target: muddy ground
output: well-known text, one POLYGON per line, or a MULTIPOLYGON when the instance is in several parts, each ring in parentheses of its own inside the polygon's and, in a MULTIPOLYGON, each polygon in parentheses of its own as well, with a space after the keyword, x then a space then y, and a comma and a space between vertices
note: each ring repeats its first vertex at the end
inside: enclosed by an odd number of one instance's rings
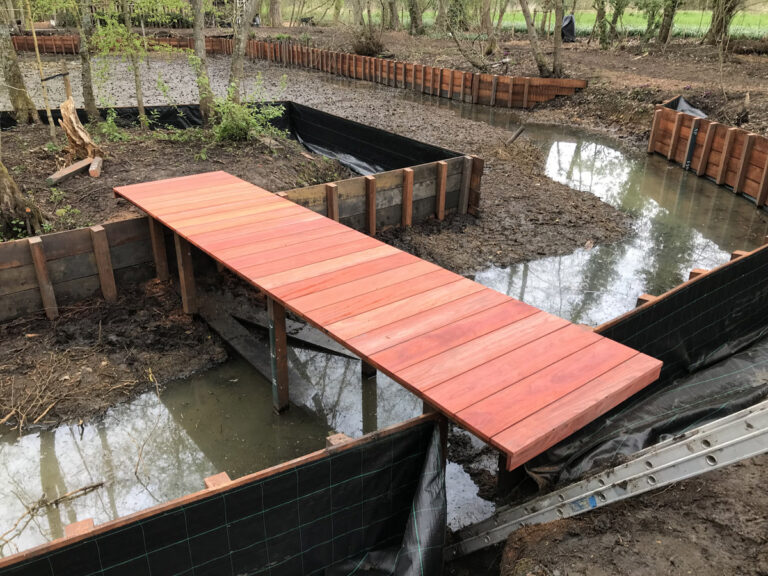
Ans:
MULTIPOLYGON (((595 129, 639 141, 648 136, 654 105, 681 94, 696 106, 717 120, 732 125, 739 125, 748 130, 768 136, 768 59, 765 41, 735 40, 725 52, 716 47, 701 44, 699 39, 674 38, 665 46, 643 43, 630 37, 612 50, 600 50, 596 43, 580 37, 577 42, 564 45, 563 63, 567 76, 588 79, 590 88, 572 98, 555 100, 520 114, 525 121, 567 123, 595 129), (748 93, 749 98, 745 113, 745 99, 748 93)), ((434 36, 413 37, 404 32, 387 32, 382 35, 382 55, 401 60, 472 71, 472 67, 451 38, 434 36)), ((307 37, 322 48, 351 51, 357 34, 352 28, 303 27, 288 30, 264 28, 253 31, 257 38, 274 38, 279 32, 306 41, 307 37)), ((488 62, 508 61, 495 69, 493 73, 538 76, 526 38, 506 32, 500 39, 498 52, 488 62)), ((463 48, 479 59, 482 42, 461 41, 463 48)), ((542 44, 551 56, 551 40, 542 44)))
MULTIPOLYGON (((335 114, 453 150, 482 157, 485 163, 479 219, 467 218, 428 225, 391 238, 398 246, 459 273, 472 273, 489 265, 502 266, 547 255, 567 254, 578 247, 608 243, 628 234, 629 224, 625 216, 588 193, 575 191, 544 176, 539 152, 523 136, 511 145, 506 144, 511 135, 508 131, 459 117, 450 109, 430 107, 427 115, 421 103, 402 100, 402 91, 366 83, 340 82, 317 73, 293 70, 271 67, 263 62, 246 62, 246 91, 263 91, 268 98, 293 100, 335 114)), ((152 59, 143 70, 145 81, 145 102, 159 104, 196 102, 197 91, 193 73, 185 58, 168 56, 152 59), (153 86, 159 78, 171 88, 167 92, 153 86)), ((114 60, 109 83, 99 88, 99 98, 119 105, 132 105, 133 90, 126 63, 114 60)), ((228 76, 229 57, 211 57, 208 65, 213 90, 223 95, 228 76)), ((28 86, 35 87, 33 60, 24 56, 24 70, 28 86)), ((77 62, 71 63, 74 94, 79 94, 77 62)), ((51 87, 53 102, 63 100, 63 87, 51 87)), ((123 171, 118 159, 105 166, 107 174, 112 165, 123 171)), ((190 143, 190 152, 199 151, 203 145, 190 143)), ((51 61, 45 65, 58 69, 58 64, 51 61)), ((182 173, 190 173, 190 165, 185 165, 182 173)), ((217 162, 214 169, 226 168, 217 162)))
POLYGON ((296 142, 285 139, 270 139, 239 143, 217 142, 210 131, 199 129, 180 130, 162 129, 143 131, 134 127, 102 129, 89 127, 106 155, 102 174, 97 180, 83 173, 52 187, 46 185, 45 178, 73 162, 66 149, 66 138, 60 130, 57 144, 51 143, 48 128, 44 126, 22 126, 3 133, 3 162, 22 190, 42 208, 48 219, 48 231, 58 231, 118 220, 137 214, 137 210, 124 200, 115 200, 112 193, 114 187, 152 180, 218 170, 225 170, 270 191, 280 191, 349 177, 352 173, 339 163, 309 152, 296 142))
POLYGON ((69 307, 59 307, 60 317, 54 322, 48 321, 43 314, 0 324, 0 420, 16 430, 55 426, 63 422, 89 421, 102 414, 111 406, 174 379, 183 378, 227 359, 226 351, 204 322, 183 314, 177 294, 169 283, 151 281, 143 285, 120 289, 117 303, 109 304, 100 298, 93 298, 69 307))

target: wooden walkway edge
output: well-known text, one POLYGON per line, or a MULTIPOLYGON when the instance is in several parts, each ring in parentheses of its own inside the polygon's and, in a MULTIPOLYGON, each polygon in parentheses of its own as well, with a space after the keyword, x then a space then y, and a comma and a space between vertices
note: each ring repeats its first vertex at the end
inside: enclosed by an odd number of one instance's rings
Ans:
MULTIPOLYGON (((657 379, 662 362, 422 260, 223 172, 215 172, 115 188, 115 192, 144 211, 154 220, 172 229, 182 246, 193 245, 268 295, 273 323, 273 352, 275 408, 284 409, 287 402, 284 356, 284 310, 290 310, 423 399, 427 403, 507 455, 507 469, 513 469, 548 448, 657 379), (232 205, 226 201, 234 195, 239 199, 232 205)), ((193 283, 193 271, 186 261, 183 272, 187 283, 193 283)), ((194 285, 190 285, 189 298, 194 298, 194 285)))

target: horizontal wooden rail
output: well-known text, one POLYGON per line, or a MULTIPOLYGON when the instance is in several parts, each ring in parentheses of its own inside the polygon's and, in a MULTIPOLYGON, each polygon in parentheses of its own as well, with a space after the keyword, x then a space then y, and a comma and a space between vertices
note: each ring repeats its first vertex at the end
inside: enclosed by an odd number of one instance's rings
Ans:
MULTIPOLYGON (((586 80, 567 78, 545 78, 482 74, 412 63, 325 50, 285 40, 273 42, 250 40, 246 47, 246 57, 270 61, 287 67, 311 69, 345 77, 365 80, 461 102, 511 108, 531 108, 538 103, 550 101, 558 96, 569 96, 588 85, 586 80)), ((38 36, 38 44, 41 54, 73 54, 79 52, 79 35, 56 35, 38 36)), ((148 38, 150 46, 167 46, 178 49, 192 50, 195 45, 192 36, 172 38, 148 38)), ((231 38, 206 37, 206 51, 211 54, 232 54, 235 45, 231 38)), ((32 36, 12 36, 16 51, 34 51, 32 36)))
POLYGON ((740 128, 730 127, 705 118, 700 118, 674 109, 663 104, 656 107, 648 147, 648 153, 658 153, 700 176, 706 177, 718 184, 729 187, 736 193, 740 193, 753 199, 759 207, 764 206, 768 197, 768 138, 754 134, 740 128))

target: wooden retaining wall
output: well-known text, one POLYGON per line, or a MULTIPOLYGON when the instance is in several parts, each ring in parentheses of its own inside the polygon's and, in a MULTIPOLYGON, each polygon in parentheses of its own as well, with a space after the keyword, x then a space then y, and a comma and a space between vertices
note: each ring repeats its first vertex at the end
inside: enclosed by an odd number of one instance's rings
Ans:
MULTIPOLYGON (((366 56, 323 50, 286 41, 275 42, 250 40, 245 52, 249 58, 271 61, 287 67, 311 69, 345 77, 374 82, 468 103, 511 108, 531 108, 537 103, 549 101, 558 96, 569 96, 588 85, 584 79, 523 77, 475 73, 366 56)), ((75 53, 80 50, 78 36, 39 36, 40 53, 49 54, 75 53)), ((231 54, 233 49, 232 38, 208 37, 205 43, 209 54, 231 54)), ((193 38, 189 37, 148 39, 151 44, 168 46, 179 49, 193 49, 193 38)), ((35 50, 30 36, 13 36, 13 42, 17 50, 35 50)))
MULTIPOLYGON (((118 287, 138 283, 155 275, 149 226, 146 218, 134 218, 107 224, 0 243, 0 322, 45 310, 50 319, 58 317, 58 305, 70 304, 101 293, 108 300, 115 300, 118 287)), ((280 195, 320 213, 328 215, 357 230, 373 234, 387 226, 408 225, 435 216, 440 220, 446 213, 476 211, 484 162, 477 157, 458 157, 446 160, 378 174, 282 192, 280 195)), ((165 244, 173 246, 169 237, 165 244)))
POLYGON ((743 194, 755 200, 758 207, 764 206, 768 197, 768 138, 751 133, 739 128, 731 127, 669 108, 665 104, 656 106, 648 147, 648 153, 658 153, 701 176, 705 176, 718 184, 730 187, 734 192, 743 194))
POLYGON ((116 286, 139 282, 153 276, 154 268, 147 218, 135 218, 92 227, 67 231, 19 240, 0 243, 0 322, 45 310, 50 319, 58 317, 58 306, 75 302, 101 293, 108 300, 116 299, 116 286))

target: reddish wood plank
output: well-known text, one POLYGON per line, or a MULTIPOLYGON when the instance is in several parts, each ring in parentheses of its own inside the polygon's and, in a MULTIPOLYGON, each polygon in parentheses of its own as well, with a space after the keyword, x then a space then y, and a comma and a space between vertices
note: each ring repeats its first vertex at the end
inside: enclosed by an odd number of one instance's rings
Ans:
POLYGON ((294 283, 324 274, 331 273, 377 259, 398 254, 399 250, 391 246, 381 244, 377 247, 352 254, 296 268, 282 272, 265 276, 259 278, 257 284, 268 291, 284 285, 294 283))
POLYGON ((308 312, 340 302, 349 298, 351 294, 362 295, 382 289, 397 283, 412 279, 441 269, 437 266, 428 262, 420 260, 400 267, 375 274, 323 290, 319 290, 295 299, 289 299, 291 305, 304 311, 308 312))
POLYGON ((341 228, 338 233, 318 239, 306 238, 303 232, 297 232, 288 238, 299 241, 284 247, 265 251, 259 250, 260 245, 255 245, 254 251, 239 256, 221 257, 222 262, 233 268, 244 271, 254 266, 263 265, 279 260, 292 259, 298 266, 300 261, 299 257, 308 253, 333 249, 338 246, 352 242, 359 243, 359 234, 353 230, 341 228))
POLYGON ((508 300, 506 296, 492 290, 483 290, 433 308, 418 312, 414 315, 351 339, 347 342, 355 349, 359 350, 370 356, 380 351, 409 340, 425 333, 484 310, 494 307, 508 300))
MULTIPOLYGON (((247 225, 260 224, 269 220, 281 218, 298 216, 302 215, 303 211, 301 207, 294 205, 287 205, 280 209, 234 217, 221 219, 217 217, 210 221, 193 225, 182 226, 174 225, 174 228, 180 231, 186 236, 192 238, 196 235, 204 233, 224 230, 236 227, 242 225, 247 225)), ((162 218, 157 218, 160 220, 168 225, 168 222, 162 218)))
POLYGON ((661 366, 660 362, 642 354, 637 354, 617 367, 594 379, 576 390, 552 403, 494 436, 492 440, 498 445, 502 446, 511 457, 508 462, 508 468, 513 469, 566 438, 604 413, 644 388, 658 378, 661 366))
POLYGON ((355 281, 384 272, 396 269, 419 261, 419 259, 409 254, 401 252, 397 252, 392 255, 386 257, 360 263, 355 266, 315 276, 296 282, 275 287, 272 291, 276 296, 292 304, 293 299, 308 295, 350 282, 355 281))
POLYGON ((412 315, 420 311, 430 308, 455 300, 472 293, 487 289, 469 280, 462 279, 457 281, 380 308, 329 325, 325 328, 338 337, 345 340, 412 315))
MULTIPOLYGON (((300 268, 330 260, 336 259, 377 247, 382 246, 382 243, 367 237, 360 239, 348 237, 347 241, 325 248, 309 251, 299 254, 285 257, 278 260, 250 265, 244 264, 237 268, 243 275, 257 281, 263 276, 268 276, 300 268)), ((261 262, 257 254, 253 261, 261 262)))
POLYGON ((572 392, 591 380, 604 374, 639 353, 613 341, 603 338, 574 355, 555 363, 525 379, 514 384, 457 413, 456 417, 465 425, 487 438, 492 437, 514 424, 526 416, 539 410, 561 397, 572 392))
POLYGON ((473 368, 500 356, 510 350, 542 337, 568 324, 567 321, 543 312, 539 312, 512 324, 504 327, 402 370, 398 375, 418 390, 424 391, 473 368))
POLYGON ((438 269, 414 278, 385 287, 363 294, 356 295, 352 292, 348 292, 348 298, 340 302, 311 311, 305 311, 306 317, 317 324, 328 325, 342 320, 380 307, 438 287, 458 280, 462 277, 443 269, 438 269))
MULTIPOLYGON (((453 348, 539 312, 539 310, 516 300, 507 300, 503 304, 449 324, 387 349, 371 356, 374 361, 391 371, 396 372, 453 348)), ((452 310, 447 310, 446 313, 453 315, 452 310)))
POLYGON ((214 250, 221 246, 228 246, 240 243, 250 242, 252 237, 269 238, 285 235, 286 231, 294 229, 297 225, 301 225, 302 229, 306 230, 329 222, 322 215, 307 211, 297 215, 288 215, 265 222, 260 223, 257 229, 247 223, 224 229, 189 235, 190 240, 205 244, 214 250))
MULTIPOLYGON (((282 211, 295 208, 282 202, 271 202, 262 204, 250 203, 244 206, 236 207, 230 207, 226 205, 217 207, 206 213, 195 215, 179 217, 171 217, 175 227, 179 230, 184 230, 189 229, 201 224, 211 224, 224 221, 231 222, 236 219, 259 214, 265 214, 282 211)), ((153 214, 164 221, 168 221, 169 217, 161 215, 153 211, 153 214)))
POLYGON ((326 219, 315 221, 320 225, 314 225, 307 227, 302 226, 300 234, 287 235, 285 231, 263 238, 254 232, 251 236, 241 240, 236 243, 228 242, 219 245, 227 247, 214 250, 217 256, 222 260, 239 257, 245 255, 274 250, 312 240, 321 239, 340 234, 349 230, 345 227, 333 225, 326 219))
POLYGON ((593 331, 574 325, 568 325, 461 374, 456 377, 429 389, 429 396, 434 402, 448 413, 454 414, 528 376, 598 341, 601 337, 593 331))

